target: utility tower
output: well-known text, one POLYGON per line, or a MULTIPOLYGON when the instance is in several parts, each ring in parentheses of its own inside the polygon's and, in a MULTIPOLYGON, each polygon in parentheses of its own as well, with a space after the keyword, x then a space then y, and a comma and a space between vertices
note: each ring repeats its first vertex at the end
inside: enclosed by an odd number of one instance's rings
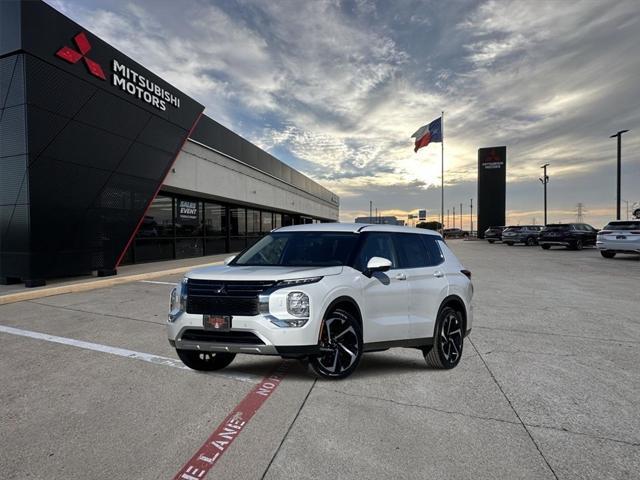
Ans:
POLYGON ((584 216, 587 212, 585 208, 585 205, 581 202, 576 205, 576 222, 579 223, 583 223, 584 221, 584 216))

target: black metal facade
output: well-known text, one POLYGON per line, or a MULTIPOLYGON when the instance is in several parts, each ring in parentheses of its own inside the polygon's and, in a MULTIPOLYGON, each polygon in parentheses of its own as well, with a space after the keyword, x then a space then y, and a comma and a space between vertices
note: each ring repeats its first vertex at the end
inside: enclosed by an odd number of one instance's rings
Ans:
POLYGON ((490 226, 505 226, 506 216, 506 146, 496 147, 482 148, 478 150, 478 189, 477 212, 477 229, 479 238, 484 238, 484 231, 490 226))
POLYGON ((96 270, 114 270, 189 133, 203 110, 202 106, 41 1, 1 1, 0 6, 0 281, 19 279, 27 281, 86 273, 96 270), (179 107, 168 103, 163 110, 114 84, 115 61, 138 73, 179 100, 179 107), (66 45, 82 56, 75 64, 55 54, 66 45), (83 32, 91 50, 77 41, 73 38, 83 32), (92 63, 99 65, 103 74, 98 76, 92 63))

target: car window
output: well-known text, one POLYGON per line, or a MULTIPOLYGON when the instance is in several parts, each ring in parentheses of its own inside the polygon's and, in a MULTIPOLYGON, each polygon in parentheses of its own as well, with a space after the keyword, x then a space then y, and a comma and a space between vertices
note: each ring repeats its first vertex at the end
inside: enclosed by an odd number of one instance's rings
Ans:
POLYGON ((422 240, 428 253, 429 261, 429 266, 434 266, 439 265, 444 262, 444 255, 439 245, 437 238, 429 235, 419 235, 422 240))
POLYGON ((360 271, 364 271, 369 260, 374 257, 386 258, 392 262, 392 269, 397 267, 398 263, 391 234, 384 232, 372 232, 366 234, 362 245, 354 263, 354 267, 360 271))
POLYGON ((640 230, 640 221, 621 221, 617 222, 612 222, 606 225, 603 230, 640 230))
POLYGON ((402 268, 416 268, 429 266, 432 263, 429 257, 429 253, 421 239, 423 235, 417 234, 394 234, 394 239, 399 259, 399 266, 402 268))

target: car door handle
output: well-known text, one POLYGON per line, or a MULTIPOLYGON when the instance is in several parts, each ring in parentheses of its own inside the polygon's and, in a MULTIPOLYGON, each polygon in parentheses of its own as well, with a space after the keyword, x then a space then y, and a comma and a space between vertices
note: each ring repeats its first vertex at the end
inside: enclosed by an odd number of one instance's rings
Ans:
POLYGON ((407 278, 405 274, 403 273, 399 273, 395 275, 394 279, 399 280, 406 280, 407 278))
POLYGON ((444 273, 443 272, 438 270, 433 273, 433 276, 437 278, 441 278, 444 277, 444 273))

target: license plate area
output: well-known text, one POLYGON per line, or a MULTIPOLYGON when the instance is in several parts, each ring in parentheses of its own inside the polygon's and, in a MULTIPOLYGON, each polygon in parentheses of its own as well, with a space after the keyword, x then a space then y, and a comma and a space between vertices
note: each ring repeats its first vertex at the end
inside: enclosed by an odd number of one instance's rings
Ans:
POLYGON ((625 240, 627 237, 624 235, 618 235, 617 234, 616 239, 621 240, 625 240))
POLYGON ((214 331, 229 331, 231 328, 232 320, 232 316, 228 315, 209 315, 205 314, 203 317, 203 326, 205 330, 214 331))

